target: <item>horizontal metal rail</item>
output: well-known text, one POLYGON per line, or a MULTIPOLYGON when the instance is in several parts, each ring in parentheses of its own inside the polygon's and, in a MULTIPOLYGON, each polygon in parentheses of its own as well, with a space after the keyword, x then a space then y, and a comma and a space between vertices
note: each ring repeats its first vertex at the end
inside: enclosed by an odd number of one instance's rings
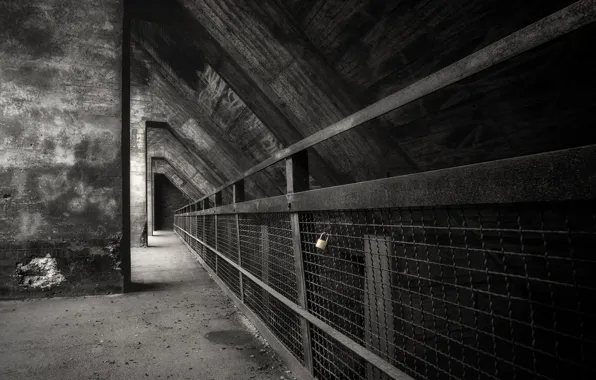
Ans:
MULTIPOLYGON (((445 87, 475 74, 479 72, 591 23, 596 20, 596 0, 581 0, 526 27, 438 71, 337 122, 278 152, 217 189, 214 193, 219 192, 237 182, 301 151, 347 131, 375 118, 392 111, 445 87)), ((181 208, 177 212, 187 207, 195 204, 213 195, 211 194, 181 208)))
POLYGON ((179 215, 202 215, 313 211, 345 209, 363 209, 397 207, 417 207, 451 205, 533 202, 580 200, 596 198, 596 145, 589 146, 452 168, 301 192, 227 205, 179 215))
POLYGON ((383 359, 332 327, 287 298, 265 283, 235 262, 231 260, 220 252, 190 234, 180 226, 174 225, 174 227, 185 233, 188 236, 216 254, 218 258, 224 260, 238 270, 244 275, 300 316, 319 328, 355 353, 363 359, 377 367, 395 380, 413 380, 413 378, 404 373, 383 359))

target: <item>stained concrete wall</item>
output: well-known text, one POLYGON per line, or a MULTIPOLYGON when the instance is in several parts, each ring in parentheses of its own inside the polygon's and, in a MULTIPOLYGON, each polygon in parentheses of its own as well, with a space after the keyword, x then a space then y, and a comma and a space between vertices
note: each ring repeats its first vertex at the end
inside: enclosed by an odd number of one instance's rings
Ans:
POLYGON ((16 298, 28 295, 121 291, 120 256, 119 243, 122 229, 121 194, 121 102, 120 98, 121 68, 122 13, 120 0, 29 0, 24 2, 0 1, 0 298, 16 298), (63 276, 47 286, 35 286, 45 281, 29 281, 33 278, 48 276, 51 268, 56 268, 63 276), (47 254, 52 258, 44 268, 27 266, 35 257, 43 257, 47 254))

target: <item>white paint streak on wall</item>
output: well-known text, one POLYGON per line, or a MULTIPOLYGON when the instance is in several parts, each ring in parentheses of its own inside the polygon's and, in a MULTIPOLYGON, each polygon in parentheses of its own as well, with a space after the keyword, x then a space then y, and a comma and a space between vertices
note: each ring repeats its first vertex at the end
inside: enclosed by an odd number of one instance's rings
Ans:
POLYGON ((209 151, 215 143, 207 134, 203 132, 201 128, 194 118, 190 118, 183 124, 181 128, 184 135, 191 137, 197 148, 201 149, 199 150, 209 151))
POLYGON ((23 170, 15 170, 12 176, 11 183, 11 188, 16 189, 16 194, 12 194, 13 198, 18 199, 23 197, 25 193, 26 184, 28 173, 23 170))
POLYGON ((56 176, 49 174, 41 175, 38 179, 38 188, 41 194, 44 201, 52 201, 60 197, 67 191, 68 187, 68 182, 67 173, 65 171, 56 176))
POLYGON ((41 213, 37 212, 35 213, 31 213, 24 211, 19 211, 19 232, 16 237, 17 240, 23 240, 36 235, 37 233, 46 223, 41 213))
POLYGON ((118 211, 118 204, 116 200, 113 196, 113 190, 109 188, 94 188, 80 181, 75 187, 74 190, 78 196, 73 198, 68 202, 67 206, 68 212, 83 214, 89 205, 95 205, 101 210, 104 215, 112 218, 116 216, 118 211))
POLYGON ((233 113, 242 108, 246 107, 244 103, 241 99, 213 69, 208 65, 203 74, 200 74, 200 78, 206 85, 205 90, 200 92, 198 99, 199 102, 207 104, 214 105, 220 98, 223 105, 232 113, 233 113))

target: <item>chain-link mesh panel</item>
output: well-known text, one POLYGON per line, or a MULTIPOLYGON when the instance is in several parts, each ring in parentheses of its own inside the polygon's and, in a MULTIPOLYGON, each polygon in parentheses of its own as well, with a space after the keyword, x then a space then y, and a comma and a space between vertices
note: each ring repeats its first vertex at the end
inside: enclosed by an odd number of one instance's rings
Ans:
POLYGON ((193 236, 190 238, 189 243, 190 247, 196 252, 198 251, 198 246, 201 244, 196 241, 196 240, 192 238, 197 236, 196 232, 197 224, 196 220, 197 216, 192 216, 188 218, 189 220, 189 228, 188 232, 193 236))
POLYGON ((219 215, 217 219, 217 247, 218 251, 235 262, 238 262, 238 233, 236 223, 236 215, 219 215))
POLYGON ((217 259, 217 254, 210 249, 208 248, 204 248, 205 261, 210 268, 214 271, 216 271, 217 259))
POLYGON ((594 352, 596 334, 594 313, 596 256, 591 253, 596 243, 592 202, 580 204, 511 205, 453 208, 301 213, 300 217, 305 263, 309 311, 415 378, 447 379, 560 378, 566 373, 593 373, 587 353, 594 352), (315 248, 317 238, 323 230, 330 234, 328 249, 324 252, 315 248))
POLYGON ((250 279, 244 277, 243 281, 244 297, 244 302, 270 329, 273 333, 299 360, 303 362, 304 356, 303 343, 301 329, 300 317, 287 307, 250 279))
POLYGON ((242 267, 291 300, 297 303, 297 287, 292 234, 289 214, 261 214, 239 215, 241 258, 242 267))
POLYGON ((215 215, 206 215, 204 223, 205 224, 204 231, 204 240, 201 240, 209 246, 215 249, 216 247, 216 238, 215 234, 216 234, 215 215))
POLYGON ((217 263, 217 274, 230 289, 238 296, 240 296, 240 284, 239 273, 238 269, 237 269, 220 257, 217 263))
POLYGON ((313 365, 313 373, 316 379, 333 379, 342 380, 346 379, 381 380, 391 380, 389 376, 374 366, 369 364, 353 352, 332 338, 320 329, 312 325, 310 327, 312 345, 313 365))
MULTIPOLYGON (((201 241, 204 241, 205 221, 204 216, 197 216, 196 218, 197 230, 197 234, 195 237, 201 241)), ((197 246, 197 252, 201 257, 204 260, 206 260, 206 249, 203 244, 198 243, 197 246)))
MULTIPOLYGON (((182 216, 181 219, 181 224, 182 228, 185 232, 189 232, 190 220, 188 216, 182 216)), ((192 239, 186 234, 184 232, 182 236, 184 241, 188 244, 190 244, 192 239)))

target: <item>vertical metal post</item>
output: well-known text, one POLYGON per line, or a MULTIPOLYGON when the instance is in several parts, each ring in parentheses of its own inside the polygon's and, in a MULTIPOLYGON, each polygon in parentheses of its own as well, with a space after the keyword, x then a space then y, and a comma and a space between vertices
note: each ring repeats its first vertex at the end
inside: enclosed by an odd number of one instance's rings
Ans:
MULTIPOLYGON (((235 204, 244 201, 245 199, 244 180, 241 180, 233 185, 233 198, 232 202, 235 204)), ((236 229, 237 233, 236 235, 237 243, 238 263, 241 268, 242 266, 240 239, 239 220, 239 216, 237 213, 235 216, 236 229)), ((240 299, 244 303, 243 277, 243 275, 239 270, 239 277, 240 299)))
MULTIPOLYGON (((215 240, 215 249, 218 250, 218 217, 217 213, 214 217, 215 240)), ((222 191, 220 191, 215 194, 215 207, 218 207, 222 205, 222 191)), ((215 273, 219 275, 218 272, 218 260, 219 262, 218 256, 220 255, 215 255, 215 273)))
MULTIPOLYGON (((194 230, 190 231, 192 235, 195 239, 198 238, 198 227, 197 229, 198 222, 198 218, 201 216, 195 215, 193 216, 194 222, 194 230)), ((193 240, 193 246, 196 246, 195 250, 198 255, 198 251, 200 244, 198 244, 196 240, 193 240)), ((197 201, 194 205, 195 212, 198 212, 200 209, 200 205, 197 201)))
MULTIPOLYGON (((309 190, 309 179, 308 156, 307 150, 303 150, 286 159, 286 171, 287 193, 293 193, 309 190)), ((306 286, 303 255, 301 241, 299 221, 299 214, 293 211, 290 215, 291 226, 293 239, 293 246, 295 265, 295 270, 297 278, 298 304, 307 311, 307 303, 306 286)), ((313 367, 311 341, 310 329, 309 324, 304 318, 300 318, 302 331, 304 354, 304 364, 311 374, 313 374, 313 367)))
MULTIPOLYGON (((206 225, 205 227, 206 221, 206 216, 202 214, 202 226, 201 230, 200 241, 203 243, 205 243, 206 225)), ((202 210, 206 210, 208 207, 208 199, 206 198, 200 201, 199 201, 201 209, 202 210)), ((205 258, 206 252, 206 248, 205 248, 204 244, 200 244, 200 253, 203 258, 205 258)))
MULTIPOLYGON (((393 313, 391 279, 391 236, 382 236, 363 234, 365 265, 364 304, 365 346, 373 351, 385 353, 390 357, 394 357, 394 347, 391 343, 394 337, 393 330, 393 313)), ((376 376, 373 364, 367 363, 367 379, 373 380, 376 376)))

